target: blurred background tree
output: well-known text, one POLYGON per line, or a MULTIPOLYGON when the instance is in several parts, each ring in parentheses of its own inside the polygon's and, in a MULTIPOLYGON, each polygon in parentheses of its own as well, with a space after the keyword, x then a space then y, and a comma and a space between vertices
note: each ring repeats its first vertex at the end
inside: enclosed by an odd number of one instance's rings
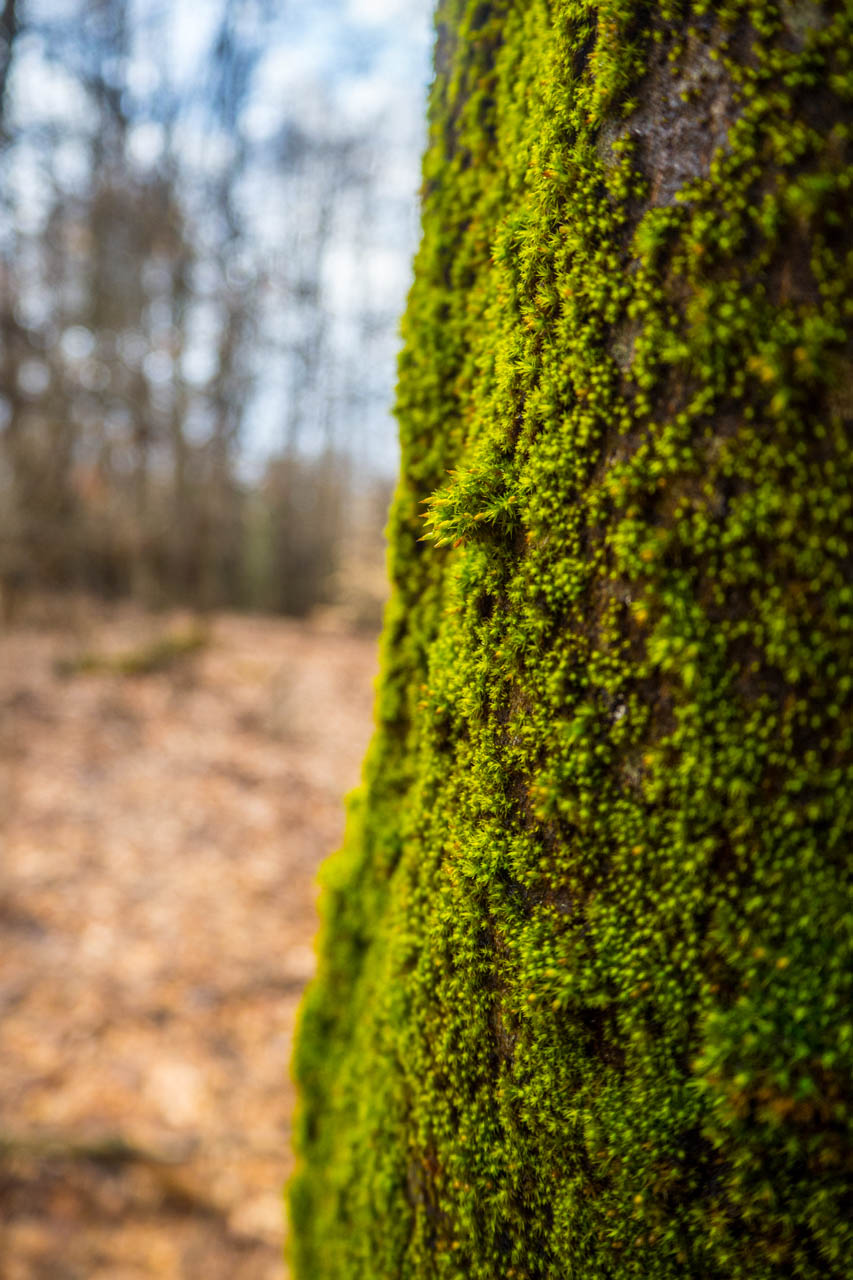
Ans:
POLYGON ((295 7, 261 0, 205 0, 203 6, 127 0, 5 0, 0 23, 0 585, 6 616, 29 589, 85 590, 109 598, 131 596, 148 604, 260 608, 299 615, 344 596, 357 615, 372 618, 381 589, 381 529, 396 447, 388 410, 396 337, 416 223, 414 200, 422 102, 410 92, 407 111, 376 87, 426 68, 427 5, 414 0, 390 5, 409 25, 403 58, 392 31, 377 26, 363 0, 295 7), (325 76, 309 55, 315 28, 332 59, 325 76))

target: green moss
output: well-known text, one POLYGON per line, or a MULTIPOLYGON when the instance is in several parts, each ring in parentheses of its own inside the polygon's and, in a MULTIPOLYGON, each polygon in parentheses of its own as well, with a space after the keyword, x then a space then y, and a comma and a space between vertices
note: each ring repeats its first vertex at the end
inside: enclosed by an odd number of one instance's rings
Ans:
POLYGON ((398 401, 404 464, 391 521, 392 601, 386 618, 377 729, 342 851, 326 865, 320 969, 304 1005, 295 1065, 302 1093, 292 1205, 294 1265, 300 1280, 524 1277, 528 1280, 836 1280, 853 1276, 851 1109, 853 946, 849 852, 853 799, 853 641, 850 327, 853 269, 846 214, 853 175, 849 5, 558 0, 443 1, 438 8, 436 69, 423 188, 423 237, 405 323, 398 401))

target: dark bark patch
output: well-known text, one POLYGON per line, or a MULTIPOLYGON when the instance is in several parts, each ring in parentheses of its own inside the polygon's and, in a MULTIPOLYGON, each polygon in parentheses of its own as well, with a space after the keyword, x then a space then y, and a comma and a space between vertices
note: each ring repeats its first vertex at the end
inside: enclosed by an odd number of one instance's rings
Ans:
POLYGON ((707 37, 693 36, 686 41, 684 52, 675 64, 669 61, 667 45, 656 46, 648 71, 638 90, 638 104, 627 123, 612 121, 603 128, 599 136, 598 151, 606 164, 610 163, 612 144, 619 139, 630 138, 636 143, 639 167, 650 177, 649 206, 660 207, 675 203, 677 193, 689 182, 707 177, 715 151, 726 146, 728 133, 738 114, 732 83, 721 62, 713 57, 714 47, 707 37))

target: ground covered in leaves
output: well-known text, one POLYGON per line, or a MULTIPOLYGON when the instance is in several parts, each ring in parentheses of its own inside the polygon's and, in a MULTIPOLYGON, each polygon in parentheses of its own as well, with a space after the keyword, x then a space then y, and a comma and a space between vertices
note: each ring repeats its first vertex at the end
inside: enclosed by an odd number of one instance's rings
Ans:
POLYGON ((289 1171, 290 1049, 295 1010, 313 966, 315 876, 319 860, 340 840, 343 791, 355 783, 369 730, 376 641, 325 625, 229 616, 207 623, 79 607, 28 619, 0 633, 0 1279, 7 1280, 132 1280, 148 1276, 238 1280, 282 1280, 282 1185, 289 1171))

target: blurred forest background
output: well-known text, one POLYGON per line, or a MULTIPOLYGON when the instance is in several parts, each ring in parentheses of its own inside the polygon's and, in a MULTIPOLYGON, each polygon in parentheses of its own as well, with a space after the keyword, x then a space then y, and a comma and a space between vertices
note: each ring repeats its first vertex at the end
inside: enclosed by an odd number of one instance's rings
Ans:
POLYGON ((341 837, 344 792, 355 784, 371 727, 377 629, 386 588, 383 530, 397 454, 391 403, 399 327, 415 241, 431 18, 427 0, 0 0, 0 1280, 284 1280, 282 1188, 291 1168, 290 1042, 302 990, 314 968, 316 868, 341 837))
POLYGON ((77 589, 108 598, 131 597, 148 605, 245 608, 297 615, 335 599, 374 622, 384 579, 381 534, 396 457, 389 411, 397 333, 418 221, 415 203, 427 62, 428 6, 417 0, 176 0, 3 0, 0 84, 0 591, 7 620, 30 588, 77 589))

